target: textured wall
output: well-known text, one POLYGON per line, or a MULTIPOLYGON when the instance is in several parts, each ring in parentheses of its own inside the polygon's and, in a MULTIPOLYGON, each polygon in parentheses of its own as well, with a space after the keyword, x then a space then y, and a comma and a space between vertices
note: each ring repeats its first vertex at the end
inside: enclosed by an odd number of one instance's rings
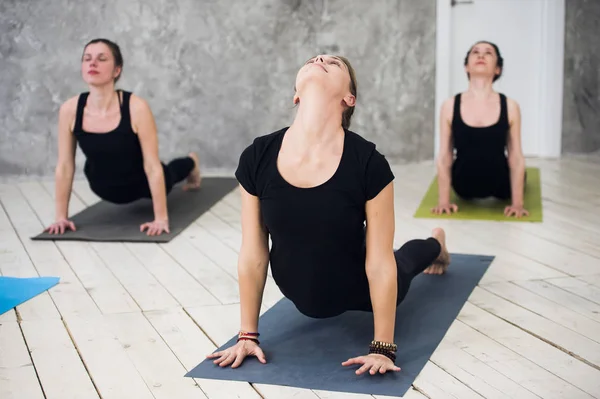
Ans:
POLYGON ((600 150, 600 48, 597 43, 600 33, 600 0, 566 0, 565 69, 562 148, 564 153, 585 153, 600 150))
MULTIPOLYGON (((79 73, 82 46, 93 37, 105 37, 115 40, 124 52, 125 67, 118 87, 132 91, 148 100, 157 119, 161 155, 164 159, 196 149, 206 170, 234 170, 242 149, 256 136, 268 133, 291 123, 294 113, 292 101, 295 73, 306 60, 320 51, 348 56, 357 71, 359 82, 358 105, 351 129, 376 142, 392 162, 420 160, 432 156, 434 123, 435 1, 381 0, 375 3, 359 0, 225 0, 146 0, 79 2, 70 0, 36 1, 1 0, 0 7, 0 175, 52 175, 56 159, 57 112, 60 104, 71 96, 86 90, 79 73)), ((79 152, 78 165, 82 165, 83 158, 79 152)))

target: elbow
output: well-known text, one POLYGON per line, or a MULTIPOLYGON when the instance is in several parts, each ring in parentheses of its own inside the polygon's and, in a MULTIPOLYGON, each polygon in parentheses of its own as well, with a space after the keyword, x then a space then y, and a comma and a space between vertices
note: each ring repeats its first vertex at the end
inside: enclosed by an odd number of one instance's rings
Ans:
POLYGON ((238 274, 250 274, 267 272, 266 271, 269 261, 269 253, 268 248, 264 245, 256 245, 249 246, 243 244, 239 254, 238 263, 238 274))
POLYGON ((523 155, 521 154, 510 154, 508 157, 509 168, 514 169, 521 169, 525 167, 525 160, 523 155))
POLYGON ((159 179, 162 178, 163 171, 161 162, 145 162, 144 165, 144 170, 149 180, 159 179))
POLYGON ((447 170, 451 167, 452 161, 451 154, 444 152, 439 155, 436 163, 438 170, 447 170))
POLYGON ((387 282, 397 282, 397 266, 394 258, 392 254, 388 259, 383 260, 374 262, 367 262, 366 267, 366 272, 367 278, 370 283, 387 282))
POLYGON ((69 178, 73 176, 74 172, 74 166, 73 162, 58 162, 55 168, 55 177, 56 179, 60 179, 69 178))
POLYGON ((238 274, 241 276, 253 276, 258 275, 262 276, 262 275, 266 274, 268 264, 268 260, 262 259, 240 259, 238 266, 238 274))
POLYGON ((255 256, 251 257, 240 254, 238 265, 238 276, 240 277, 261 278, 265 276, 267 271, 268 265, 268 257, 260 256, 255 256))

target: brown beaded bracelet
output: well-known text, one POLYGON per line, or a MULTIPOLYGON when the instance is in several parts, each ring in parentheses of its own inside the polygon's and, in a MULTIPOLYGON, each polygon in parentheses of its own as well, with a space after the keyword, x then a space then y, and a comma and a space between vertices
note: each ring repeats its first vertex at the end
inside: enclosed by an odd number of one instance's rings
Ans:
POLYGON ((383 355, 387 357, 395 363, 396 359, 396 355, 395 353, 397 349, 397 345, 392 343, 387 343, 373 340, 369 347, 369 354, 379 354, 383 355))
POLYGON ((397 350, 397 345, 393 343, 389 343, 380 341, 377 341, 373 340, 370 345, 371 347, 388 350, 394 352, 398 351, 397 350))

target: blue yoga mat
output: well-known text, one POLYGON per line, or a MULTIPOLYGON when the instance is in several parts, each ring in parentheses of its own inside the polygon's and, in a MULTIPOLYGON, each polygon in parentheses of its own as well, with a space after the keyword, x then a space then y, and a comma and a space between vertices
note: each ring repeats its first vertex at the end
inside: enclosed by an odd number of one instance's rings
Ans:
POLYGON ((21 278, 0 276, 0 315, 47 290, 55 285, 60 281, 58 277, 21 278))
MULTIPOLYGON (((262 364, 254 357, 248 357, 238 369, 222 368, 213 364, 213 359, 206 359, 188 373, 185 377, 241 381, 322 390, 376 395, 403 396, 410 387, 433 353, 494 258, 490 256, 452 254, 452 261, 446 275, 420 275, 415 278, 405 299, 398 307, 396 317, 395 341, 398 345, 397 364, 402 371, 372 376, 367 373, 357 377, 355 371, 359 366, 344 367, 340 364, 349 358, 367 354, 369 344, 373 338, 373 314, 366 312, 349 312, 330 319, 311 319, 301 314, 289 300, 282 299, 264 314, 259 321, 261 347, 265 353, 267 364, 262 364)), ((238 337, 234 336, 218 350, 222 350, 234 344, 238 337)))

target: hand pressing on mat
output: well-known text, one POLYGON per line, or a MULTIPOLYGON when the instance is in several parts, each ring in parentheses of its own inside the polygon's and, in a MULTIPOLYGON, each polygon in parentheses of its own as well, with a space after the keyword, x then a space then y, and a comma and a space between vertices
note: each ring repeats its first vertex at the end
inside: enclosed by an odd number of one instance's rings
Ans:
POLYGON ((529 212, 522 206, 515 205, 511 205, 506 207, 504 211, 504 215, 508 217, 515 216, 516 218, 520 218, 524 216, 529 216, 529 212))
POLYGON ((140 231, 143 232, 147 229, 147 236, 154 236, 162 234, 163 232, 170 233, 168 222, 167 220, 155 220, 155 221, 142 224, 140 227, 140 231))
POLYGON ((438 215, 442 215, 445 213, 450 214, 458 212, 458 208, 456 204, 450 203, 448 204, 439 204, 435 207, 431 209, 431 213, 438 215))
POLYGON ((256 356, 261 363, 265 364, 266 360, 265 356, 261 348, 255 342, 246 340, 241 340, 233 346, 224 350, 207 355, 207 358, 213 359, 218 358, 212 362, 222 367, 225 367, 231 364, 232 369, 240 366, 245 358, 250 355, 256 356))
POLYGON ((388 371, 400 371, 401 369, 394 364, 391 359, 390 359, 384 355, 376 354, 369 354, 369 355, 352 358, 342 363, 342 366, 358 365, 362 365, 356 372, 357 375, 361 375, 368 370, 371 375, 375 375, 377 373, 384 374, 388 371))
POLYGON ((67 229, 71 229, 72 231, 76 231, 76 228, 74 223, 73 222, 66 219, 59 219, 54 223, 44 230, 44 231, 49 233, 50 234, 64 234, 67 229))

